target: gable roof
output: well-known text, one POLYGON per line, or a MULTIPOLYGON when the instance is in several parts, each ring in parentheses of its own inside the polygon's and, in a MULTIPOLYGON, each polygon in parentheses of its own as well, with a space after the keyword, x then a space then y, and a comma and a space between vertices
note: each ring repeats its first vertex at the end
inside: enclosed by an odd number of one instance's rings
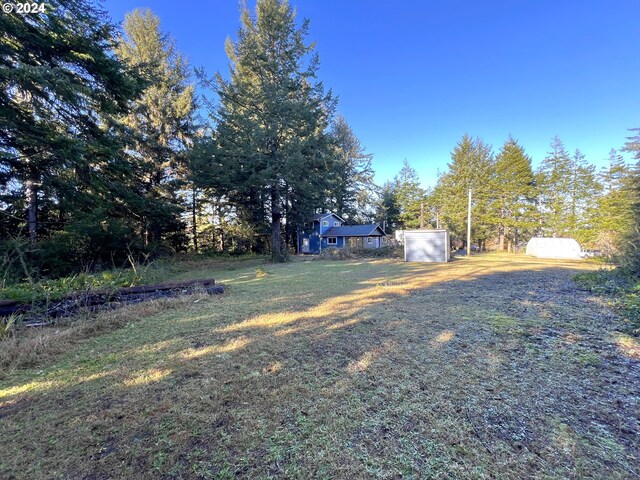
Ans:
POLYGON ((310 221, 316 221, 321 220, 328 217, 333 216, 337 218, 342 222, 345 222, 342 218, 335 214, 330 212, 326 212, 326 213, 315 214, 311 217, 310 221))
POLYGON ((332 236, 358 237, 361 236, 386 236, 383 230, 376 224, 372 224, 368 225, 358 225, 334 227, 327 230, 323 235, 323 237, 332 236))

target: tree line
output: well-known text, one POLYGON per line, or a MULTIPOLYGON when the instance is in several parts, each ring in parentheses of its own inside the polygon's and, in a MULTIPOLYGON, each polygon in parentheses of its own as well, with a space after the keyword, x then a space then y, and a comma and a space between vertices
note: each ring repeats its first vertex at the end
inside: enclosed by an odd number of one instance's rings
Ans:
POLYGON ((344 118, 336 114, 337 100, 317 77, 319 58, 308 38, 308 19, 298 25, 294 9, 284 0, 259 0, 254 11, 244 8, 236 41, 227 40, 230 73, 211 75, 191 67, 151 10, 137 10, 127 14, 121 27, 114 25, 103 10, 89 0, 59 0, 50 2, 45 15, 0 15, 0 27, 5 37, 0 44, 0 230, 5 282, 10 276, 61 275, 78 269, 121 265, 133 257, 191 250, 202 251, 270 253, 275 260, 284 260, 295 240, 296 226, 317 209, 336 209, 355 222, 374 188, 371 160, 344 118))
MULTIPOLYGON (((226 43, 230 71, 212 74, 192 67, 150 10, 134 10, 119 27, 90 0, 51 0, 45 15, 1 15, 0 70, 0 271, 4 282, 41 275, 64 275, 81 269, 119 266, 138 258, 184 251, 270 254, 275 261, 283 261, 295 247, 297 226, 318 210, 338 212, 348 223, 381 222, 390 232, 397 228, 444 227, 461 239, 465 227, 467 191, 473 190, 474 241, 483 246, 495 237, 501 249, 534 235, 573 236, 586 245, 619 247, 624 243, 636 243, 628 229, 635 219, 635 172, 613 151, 607 171, 596 173, 579 151, 569 154, 557 138, 538 172, 532 169, 531 160, 516 140, 509 138, 496 155, 485 142, 465 135, 453 150, 451 161, 433 189, 423 190, 415 170, 406 162, 394 180, 377 187, 369 155, 345 119, 337 113, 338 100, 318 77, 319 57, 308 37, 309 20, 297 21, 295 11, 286 0, 258 0, 254 11, 244 7, 236 39, 226 43)), ((639 155, 637 136, 624 147, 639 155)))
MULTIPOLYGON (((625 162, 619 151, 611 149, 607 164, 599 172, 578 149, 571 155, 558 137, 553 138, 547 155, 537 170, 533 168, 531 158, 516 140, 509 137, 496 154, 484 140, 465 134, 453 149, 447 170, 439 176, 436 187, 430 190, 422 189, 416 172, 406 161, 398 176, 384 187, 385 194, 381 212, 386 213, 390 225, 400 228, 448 228, 460 246, 466 238, 468 192, 472 192, 472 240, 479 248, 516 251, 516 247, 534 236, 575 238, 585 248, 597 249, 609 256, 618 256, 628 251, 627 246, 634 244, 634 213, 637 208, 637 168, 625 162)), ((623 149, 637 154, 637 137, 629 139, 623 149)))

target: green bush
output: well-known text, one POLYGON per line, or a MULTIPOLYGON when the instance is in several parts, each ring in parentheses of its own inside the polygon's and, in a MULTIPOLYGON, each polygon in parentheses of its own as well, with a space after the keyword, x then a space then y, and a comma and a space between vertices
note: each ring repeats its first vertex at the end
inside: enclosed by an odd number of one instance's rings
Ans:
POLYGON ((343 260, 361 258, 402 258, 402 249, 397 247, 384 246, 376 249, 358 247, 354 248, 344 247, 345 248, 330 247, 323 250, 316 258, 320 259, 337 260, 343 260))
POLYGON ((44 280, 33 283, 23 283, 7 287, 0 291, 0 298, 20 301, 26 303, 44 301, 53 301, 58 300, 71 293, 110 287, 116 288, 140 285, 145 282, 145 272, 139 269, 122 269, 106 271, 100 273, 90 274, 85 273, 51 280, 44 280))

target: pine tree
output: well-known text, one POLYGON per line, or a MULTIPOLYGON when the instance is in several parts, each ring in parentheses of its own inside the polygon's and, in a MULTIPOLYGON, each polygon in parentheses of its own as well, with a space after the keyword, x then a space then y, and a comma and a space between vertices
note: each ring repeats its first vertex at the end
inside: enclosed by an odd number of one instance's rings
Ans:
POLYGON ((400 207, 397 202, 397 197, 394 183, 387 181, 381 187, 375 211, 375 221, 385 227, 385 231, 392 232, 401 227, 400 222, 400 207))
POLYGON ((556 135, 551 142, 551 150, 543 161, 538 173, 538 179, 540 199, 539 205, 541 224, 541 231, 546 235, 550 236, 561 237, 569 235, 571 226, 568 220, 570 211, 569 199, 572 174, 572 161, 562 141, 556 135))
POLYGON ((596 179, 595 171, 595 167, 587 162, 584 155, 577 148, 571 160, 571 176, 569 182, 569 194, 568 198, 569 210, 567 219, 569 236, 576 239, 580 243, 585 245, 592 246, 595 240, 594 218, 597 213, 594 207, 594 200, 597 199, 601 190, 601 186, 596 179))
POLYGON ((530 157, 525 154, 524 149, 510 136, 505 142, 496 159, 493 169, 490 215, 490 221, 497 226, 499 250, 505 250, 505 237, 508 237, 517 244, 518 238, 518 233, 522 234, 524 230, 535 226, 535 207, 534 203, 535 193, 534 177, 530 157))
POLYGON ((314 45, 305 43, 310 23, 306 19, 298 29, 295 20, 295 11, 284 0, 258 0, 254 17, 246 7, 243 12, 237 42, 227 41, 227 53, 231 62, 231 78, 227 81, 218 73, 216 82, 220 105, 216 112, 217 130, 215 159, 227 172, 227 194, 238 210, 238 214, 260 235, 270 230, 272 259, 283 261, 287 255, 283 248, 282 231, 284 219, 290 229, 313 210, 314 205, 321 205, 331 167, 329 140, 325 132, 335 107, 333 98, 316 79, 319 62, 317 54, 313 54, 314 45))
POLYGON ((363 221, 369 216, 368 208, 373 204, 372 198, 375 188, 373 180, 374 173, 371 166, 372 155, 367 153, 343 116, 337 116, 331 127, 332 153, 334 159, 328 195, 328 209, 339 213, 345 220, 354 222, 363 221))
POLYGON ((603 191, 596 201, 593 220, 593 229, 597 234, 594 245, 609 258, 617 257, 623 250, 623 243, 624 237, 633 221, 633 204, 634 200, 631 182, 631 169, 625 162, 623 158, 615 149, 611 149, 608 161, 608 166, 602 169, 599 176, 603 191))
POLYGON ((24 207, 30 239, 34 241, 45 225, 48 232, 61 229, 75 218, 100 210, 109 216, 133 216, 139 202, 136 196, 126 185, 126 178, 132 171, 122 154, 121 131, 112 117, 126 111, 129 100, 137 94, 140 83, 112 56, 112 40, 115 28, 102 11, 86 0, 54 0, 47 3, 46 13, 34 15, 0 14, 0 30, 4 33, 0 45, 0 183, 15 214, 21 214, 24 207))
POLYGON ((624 235, 626 263, 632 268, 636 274, 640 274, 640 128, 634 128, 630 131, 635 133, 630 137, 628 137, 623 149, 624 151, 632 153, 636 163, 632 167, 629 182, 627 187, 629 197, 631 199, 631 213, 633 220, 629 225, 624 235))
POLYGON ((402 168, 399 173, 394 179, 393 183, 394 187, 395 202, 399 209, 399 213, 398 220, 404 229, 408 229, 425 227, 424 210, 427 196, 425 191, 420 185, 420 181, 416 170, 412 168, 407 159, 404 159, 402 168))
POLYGON ((141 232, 146 245, 153 240, 159 241, 163 234, 175 234, 182 229, 178 193, 187 171, 186 153, 194 131, 194 85, 189 83, 188 65, 184 57, 177 51, 173 39, 161 30, 160 19, 146 8, 126 14, 123 26, 124 36, 120 38, 116 52, 120 59, 131 68, 136 69, 147 82, 147 86, 140 97, 131 106, 131 112, 122 120, 134 133, 128 150, 132 155, 132 162, 136 164, 137 184, 150 206, 142 219, 141 232))
POLYGON ((489 206, 491 195, 491 173, 493 162, 493 155, 490 147, 480 139, 472 139, 469 135, 465 134, 455 147, 451 155, 451 161, 448 165, 448 171, 440 177, 437 185, 432 196, 432 202, 436 203, 441 213, 442 219, 442 224, 452 231, 459 238, 465 238, 467 218, 467 201, 469 189, 471 189, 473 198, 472 213, 472 235, 480 244, 484 243, 491 233, 489 206))

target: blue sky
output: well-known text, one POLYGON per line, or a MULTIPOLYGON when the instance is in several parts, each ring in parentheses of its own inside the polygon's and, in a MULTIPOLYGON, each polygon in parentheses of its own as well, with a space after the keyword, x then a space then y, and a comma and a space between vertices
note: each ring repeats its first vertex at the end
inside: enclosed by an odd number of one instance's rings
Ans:
MULTIPOLYGON (((553 135, 558 135, 572 153, 578 147, 592 164, 603 165, 610 149, 622 147, 630 127, 640 127, 640 2, 636 0, 621 1, 569 0, 519 0, 373 1, 293 0, 300 17, 310 18, 310 39, 316 41, 321 60, 320 79, 340 97, 339 109, 373 157, 377 182, 393 178, 405 157, 417 171, 425 187, 434 184, 438 170, 445 171, 453 147, 464 133, 481 137, 497 151, 509 134, 520 141, 536 166, 545 156, 553 135)), ((134 0, 110 0, 104 5, 116 22, 122 21, 126 12, 139 7, 150 7, 162 20, 163 29, 169 32, 193 66, 204 66, 209 73, 229 71, 223 44, 228 35, 234 38, 239 26, 240 2, 223 0, 193 2, 134 0)))

